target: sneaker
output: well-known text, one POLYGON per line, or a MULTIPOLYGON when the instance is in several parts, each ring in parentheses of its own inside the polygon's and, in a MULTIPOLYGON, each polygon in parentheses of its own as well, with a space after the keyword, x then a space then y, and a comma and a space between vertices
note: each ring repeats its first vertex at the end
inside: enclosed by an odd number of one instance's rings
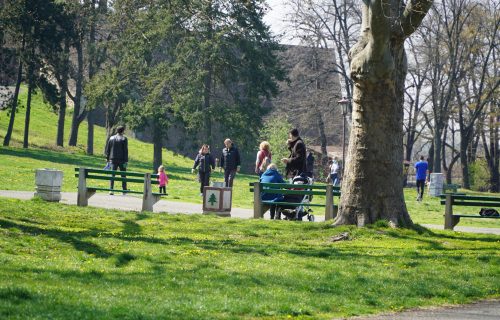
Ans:
POLYGON ((109 195, 113 195, 115 194, 111 191, 110 193, 109 191, 109 195))
POLYGON ((203 193, 200 193, 199 196, 203 196, 203 193))

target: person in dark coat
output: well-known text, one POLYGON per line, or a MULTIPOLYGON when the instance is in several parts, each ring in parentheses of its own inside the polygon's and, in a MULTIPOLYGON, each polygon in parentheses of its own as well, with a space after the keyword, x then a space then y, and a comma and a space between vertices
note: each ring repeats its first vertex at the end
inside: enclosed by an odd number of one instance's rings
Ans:
MULTIPOLYGON (((111 162, 111 169, 114 170, 120 169, 120 171, 126 171, 127 166, 128 162, 128 141, 124 134, 125 126, 119 126, 116 130, 117 133, 115 135, 111 136, 107 143, 105 152, 106 156, 107 162, 111 162)), ((126 181, 122 181, 122 186, 123 190, 127 190, 127 186, 126 181)), ((114 189, 114 178, 110 182, 110 189, 114 189)), ((110 195, 112 195, 114 191, 110 191, 110 195)))
POLYGON ((225 147, 222 151, 222 155, 220 163, 220 167, 224 169, 224 176, 225 186, 232 188, 234 179, 238 171, 239 173, 241 163, 239 151, 230 139, 226 139, 224 142, 225 147))
POLYGON ((287 141, 287 145, 291 155, 287 158, 283 158, 282 160, 286 165, 286 176, 290 178, 301 174, 306 172, 306 147, 304 142, 300 137, 297 129, 292 129, 289 133, 289 138, 287 141))
MULTIPOLYGON (((260 180, 261 183, 284 183, 283 177, 279 173, 275 164, 271 163, 267 168, 267 170, 261 175, 260 180)), ((263 192, 260 199, 268 201, 279 201, 283 199, 283 195, 279 194, 273 194, 269 187, 264 187, 263 192)), ((276 205, 271 205, 270 209, 270 213, 271 219, 275 219, 276 205)))
POLYGON ((200 195, 203 195, 203 190, 205 186, 209 186, 211 171, 213 169, 215 169, 215 159, 211 156, 210 152, 210 148, 208 145, 204 144, 201 148, 195 159, 194 164, 192 170, 193 174, 198 166, 198 175, 200 183, 200 195))

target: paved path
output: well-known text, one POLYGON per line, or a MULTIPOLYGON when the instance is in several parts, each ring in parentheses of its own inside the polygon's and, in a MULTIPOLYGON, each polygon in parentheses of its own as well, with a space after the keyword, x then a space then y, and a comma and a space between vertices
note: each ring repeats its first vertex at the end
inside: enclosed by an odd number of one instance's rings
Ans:
POLYGON ((432 308, 408 311, 399 313, 382 315, 367 317, 355 317, 349 319, 356 320, 414 320, 412 319, 424 320, 496 320, 500 319, 500 300, 488 300, 471 304, 451 307, 432 308))
MULTIPOLYGON (((119 194, 111 196, 105 193, 97 193, 89 199, 89 206, 102 208, 135 211, 141 211, 142 205, 142 199, 136 196, 119 194)), ((177 202, 165 200, 160 200, 154 207, 154 212, 193 214, 198 214, 202 213, 202 205, 200 204, 177 202)), ((33 198, 34 192, 28 191, 22 191, 0 190, 0 197, 15 198, 25 200, 33 198)), ((483 228, 456 226, 454 230, 464 232, 494 234, 500 235, 500 228, 483 228)), ((231 215, 233 217, 248 219, 253 218, 253 209, 232 208, 231 215)), ((62 192, 62 196, 61 203, 76 205, 77 196, 77 192, 62 192)), ((435 229, 443 229, 443 225, 433 225, 425 224, 424 227, 435 229)), ((315 215, 315 220, 319 222, 324 221, 324 215, 320 213, 315 215)))

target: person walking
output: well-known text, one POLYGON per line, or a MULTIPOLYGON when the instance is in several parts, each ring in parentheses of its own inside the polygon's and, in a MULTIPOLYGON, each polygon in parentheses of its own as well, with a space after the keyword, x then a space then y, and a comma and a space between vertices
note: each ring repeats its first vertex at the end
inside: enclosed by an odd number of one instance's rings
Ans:
POLYGON ((198 166, 198 176, 200 184, 200 196, 204 195, 203 194, 203 190, 205 186, 209 186, 210 178, 211 173, 212 169, 215 169, 215 159, 211 156, 210 152, 210 148, 207 144, 203 144, 196 157, 194 163, 192 170, 192 173, 194 173, 198 166))
POLYGON ((289 138, 287 141, 287 147, 290 152, 290 156, 287 158, 283 158, 282 161, 286 166, 286 175, 288 178, 292 178, 305 172, 306 172, 306 148, 305 144, 299 135, 299 132, 297 128, 290 130, 289 134, 289 138))
POLYGON ((333 186, 338 186, 340 180, 339 177, 341 167, 340 167, 337 156, 333 158, 330 168, 330 180, 333 186))
POLYGON ((220 163, 220 167, 224 169, 224 176, 225 186, 232 188, 235 176, 238 171, 239 173, 241 163, 240 156, 239 152, 237 148, 228 137, 224 142, 225 147, 222 151, 222 155, 220 163))
POLYGON ((417 201, 422 201, 425 186, 426 178, 427 180, 428 165, 427 161, 424 160, 424 156, 421 156, 419 161, 415 164, 416 179, 417 193, 417 201))
MULTIPOLYGON (((116 130, 117 133, 111 137, 108 141, 105 149, 105 153, 107 162, 111 162, 111 169, 116 171, 119 167, 120 171, 126 171, 128 161, 128 141, 124 134, 125 126, 118 126, 116 130)), ((122 186, 123 190, 127 190, 127 185, 126 181, 122 181, 122 186)), ((114 188, 114 179, 111 179, 110 184, 110 189, 113 190, 114 188)), ((110 191, 109 195, 113 195, 113 191, 110 191)), ((124 177, 124 175, 121 176, 124 177)))
POLYGON ((259 175, 260 178, 262 174, 262 173, 266 171, 270 163, 271 165, 272 159, 272 155, 270 150, 270 146, 269 142, 265 141, 262 141, 259 146, 259 150, 256 157, 255 169, 255 173, 259 175))

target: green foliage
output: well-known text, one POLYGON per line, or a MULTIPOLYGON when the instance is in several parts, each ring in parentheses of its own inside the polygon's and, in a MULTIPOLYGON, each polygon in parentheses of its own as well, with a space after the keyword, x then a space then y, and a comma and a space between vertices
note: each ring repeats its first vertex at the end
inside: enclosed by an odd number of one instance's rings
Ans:
POLYGON ((499 236, 436 231, 419 228, 415 230, 395 230, 377 227, 371 229, 351 227, 331 228, 326 224, 277 221, 229 219, 200 215, 177 215, 127 212, 70 206, 45 202, 0 199, 0 312, 2 319, 69 319, 224 319, 255 318, 278 319, 294 318, 329 319, 430 306, 468 303, 475 300, 500 296, 500 255, 498 251, 499 236), (343 232, 349 232, 349 241, 331 242, 331 238, 343 232))
POLYGON ((265 122, 259 133, 259 136, 262 141, 267 141, 270 143, 271 147, 273 161, 278 167, 280 171, 284 172, 285 166, 281 161, 282 158, 287 158, 290 153, 287 147, 288 132, 293 128, 292 124, 288 120, 286 116, 277 116, 279 117, 268 118, 265 122))
POLYGON ((490 178, 488 166, 486 160, 481 158, 482 159, 476 159, 476 161, 469 165, 469 169, 470 181, 471 189, 477 191, 486 191, 490 189, 489 180, 490 178))

